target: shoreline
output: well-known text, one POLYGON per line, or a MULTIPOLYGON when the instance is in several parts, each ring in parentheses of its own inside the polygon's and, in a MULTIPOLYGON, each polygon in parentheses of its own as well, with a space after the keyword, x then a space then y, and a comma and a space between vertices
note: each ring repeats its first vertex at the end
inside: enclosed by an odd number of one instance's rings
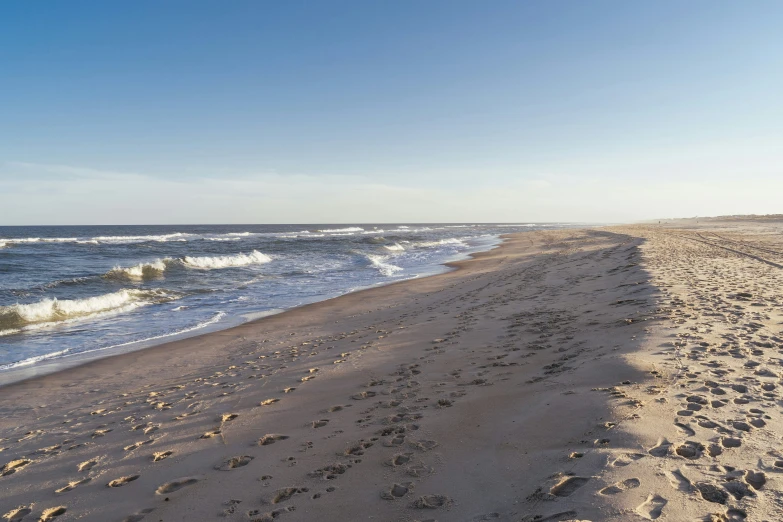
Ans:
POLYGON ((495 520, 499 522, 669 520, 751 521, 783 519, 778 496, 783 479, 783 418, 779 414, 783 311, 783 254, 782 225, 745 225, 719 228, 643 225, 530 232, 511 236, 498 248, 455 263, 457 271, 341 296, 231 329, 172 343, 163 350, 141 350, 3 387, 0 405, 0 514, 24 514, 35 520, 51 510, 62 514, 55 521, 164 521, 294 522, 360 520, 371 514, 380 520, 457 522, 495 520))
POLYGON ((120 357, 127 354, 158 348, 162 348, 170 344, 228 331, 268 319, 268 318, 358 293, 427 278, 440 276, 459 269, 460 263, 474 259, 478 255, 501 247, 508 236, 529 232, 516 232, 518 233, 501 234, 495 239, 497 243, 490 245, 488 249, 463 254, 464 259, 444 262, 439 264, 444 270, 421 277, 415 276, 405 279, 380 283, 370 286, 348 291, 345 293, 286 309, 272 310, 261 312, 262 316, 223 328, 218 328, 196 333, 187 332, 171 334, 172 338, 157 343, 152 340, 141 340, 128 343, 132 346, 137 345, 141 346, 120 349, 123 345, 80 352, 69 356, 46 359, 32 364, 9 368, 0 372, 0 389, 21 382, 71 370, 107 358, 120 357))

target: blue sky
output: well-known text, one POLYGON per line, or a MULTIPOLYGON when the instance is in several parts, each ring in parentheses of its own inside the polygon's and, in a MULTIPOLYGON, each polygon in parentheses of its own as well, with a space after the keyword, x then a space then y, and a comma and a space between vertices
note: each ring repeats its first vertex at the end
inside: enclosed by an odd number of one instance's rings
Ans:
POLYGON ((783 30, 783 3, 775 1, 492 1, 152 2, 33 2, 9 0, 0 4, 0 209, 0 224, 218 223, 438 221, 621 221, 674 216, 783 212, 783 30))

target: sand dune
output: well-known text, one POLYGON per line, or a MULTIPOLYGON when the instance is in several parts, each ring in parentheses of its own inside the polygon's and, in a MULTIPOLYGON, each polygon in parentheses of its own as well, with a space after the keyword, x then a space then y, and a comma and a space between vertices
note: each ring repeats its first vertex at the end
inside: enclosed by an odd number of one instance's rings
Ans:
POLYGON ((11 521, 183 521, 206 520, 267 521, 420 521, 783 520, 779 480, 783 469, 782 424, 777 416, 783 344, 783 237, 778 223, 749 221, 687 223, 511 234, 502 247, 462 263, 451 273, 360 292, 205 336, 89 363, 81 367, 0 388, 0 515, 11 521))

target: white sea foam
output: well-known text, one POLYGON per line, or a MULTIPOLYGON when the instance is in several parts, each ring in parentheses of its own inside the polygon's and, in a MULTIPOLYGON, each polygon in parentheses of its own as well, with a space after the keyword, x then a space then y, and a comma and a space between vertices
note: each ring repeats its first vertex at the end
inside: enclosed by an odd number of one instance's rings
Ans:
POLYGON ((414 243, 414 246, 419 247, 428 248, 440 246, 445 246, 449 245, 458 246, 467 246, 464 241, 456 238, 449 238, 436 241, 428 241, 418 242, 414 243))
POLYGON ((183 242, 202 239, 214 241, 235 241, 258 234, 251 232, 235 232, 223 234, 209 234, 205 235, 192 233, 177 232, 168 234, 137 235, 82 237, 58 237, 0 238, 0 244, 26 244, 49 243, 102 244, 128 244, 150 242, 183 242))
POLYGON ((50 359, 61 357, 77 355, 82 355, 109 349, 158 340, 169 337, 186 334, 197 330, 202 329, 219 321, 226 316, 225 312, 219 311, 211 318, 195 325, 181 330, 151 337, 110 346, 76 353, 71 353, 71 348, 28 358, 15 362, 3 365, 0 365, 0 371, 26 366, 50 359))
POLYGON ((90 353, 90 352, 115 348, 148 342, 160 339, 184 334, 201 329, 218 322, 228 314, 222 311, 218 311, 214 316, 209 319, 187 328, 147 338, 127 342, 102 348, 97 350, 92 350, 88 352, 80 352, 83 353, 90 353))
POLYGON ((128 243, 152 241, 153 242, 165 242, 173 240, 183 239, 194 236, 193 234, 179 233, 156 235, 119 236, 99 236, 92 238, 102 243, 128 243))
POLYGON ((268 256, 255 250, 249 254, 241 254, 225 256, 203 257, 193 257, 187 256, 182 259, 182 263, 189 268, 206 269, 215 269, 231 267, 239 267, 256 264, 269 263, 272 259, 268 256))
MULTIPOLYGON (((0 371, 6 370, 10 369, 29 365, 49 359, 59 357, 65 355, 70 352, 70 348, 62 350, 45 354, 28 358, 20 361, 7 364, 3 365, 0 365, 0 371)), ((1 331, 0 335, 2 335, 1 331)))
POLYGON ((322 229, 318 230, 318 232, 329 233, 352 232, 360 232, 364 231, 364 229, 360 227, 346 227, 348 228, 330 229, 322 229))
POLYGON ((403 270, 401 267, 385 262, 388 258, 387 256, 383 256, 371 254, 368 254, 366 257, 377 270, 383 275, 389 277, 394 275, 394 274, 403 270))
POLYGON ((4 333, 8 330, 35 329, 57 323, 67 322, 75 319, 80 320, 102 316, 108 313, 121 313, 149 304, 171 300, 177 297, 161 290, 146 290, 125 289, 111 293, 87 298, 70 300, 46 299, 31 304, 18 304, 0 307, 0 332, 4 333))
POLYGON ((385 245, 384 248, 391 251, 405 251, 405 247, 399 244, 400 243, 396 243, 392 245, 385 245))
POLYGON ((137 279, 149 279, 161 276, 167 267, 166 262, 171 260, 168 259, 164 260, 158 260, 147 263, 141 263, 134 266, 124 268, 117 266, 107 273, 105 277, 114 278, 137 279))

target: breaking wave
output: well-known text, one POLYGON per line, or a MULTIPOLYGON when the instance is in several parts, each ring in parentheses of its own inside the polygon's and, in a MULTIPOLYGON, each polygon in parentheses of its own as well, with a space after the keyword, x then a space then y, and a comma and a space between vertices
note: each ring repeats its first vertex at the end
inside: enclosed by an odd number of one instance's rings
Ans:
POLYGON ((222 234, 202 234, 177 232, 168 234, 108 236, 84 237, 39 237, 17 238, 0 238, 0 245, 51 243, 98 244, 127 244, 151 242, 183 242, 197 240, 224 241, 237 241, 243 238, 258 235, 251 232, 234 232, 222 234))
POLYGON ((153 279, 161 276, 168 267, 176 264, 195 269, 215 269, 248 266, 248 265, 269 263, 272 259, 268 256, 255 250, 249 254, 240 253, 235 255, 195 257, 187 256, 179 259, 167 258, 146 263, 142 263, 129 267, 115 267, 103 276, 112 279, 125 279, 140 280, 153 279))
POLYGON ((168 259, 163 261, 159 260, 149 263, 143 263, 130 267, 125 268, 121 267, 115 267, 104 276, 108 278, 121 279, 132 279, 136 280, 149 279, 160 277, 166 269, 168 259))
POLYGON ((368 254, 366 257, 370 262, 374 268, 375 268, 383 275, 389 277, 403 270, 401 267, 385 262, 388 258, 387 256, 383 256, 371 254, 368 254))
POLYGON ((317 230, 318 232, 329 233, 361 232, 365 230, 360 227, 346 227, 348 228, 330 229, 321 229, 317 230))
POLYGON ((383 247, 390 251, 405 251, 405 247, 399 244, 400 243, 396 243, 392 245, 386 245, 383 247))
POLYGON ((14 332, 23 329, 35 328, 75 320, 79 320, 99 317, 111 313, 123 313, 142 306, 174 300, 179 296, 158 289, 146 290, 124 289, 116 292, 88 298, 70 300, 46 299, 31 304, 18 304, 0 307, 0 335, 8 335, 8 331, 14 332))
POLYGON ((431 247, 452 245, 455 246, 467 246, 465 242, 459 239, 453 238, 450 238, 437 241, 427 241, 414 243, 415 246, 420 247, 431 247))
POLYGON ((272 258, 255 250, 249 254, 241 254, 225 256, 203 257, 194 257, 186 256, 181 261, 186 267, 201 269, 215 269, 231 267, 239 267, 256 264, 262 264, 270 262, 272 258))

